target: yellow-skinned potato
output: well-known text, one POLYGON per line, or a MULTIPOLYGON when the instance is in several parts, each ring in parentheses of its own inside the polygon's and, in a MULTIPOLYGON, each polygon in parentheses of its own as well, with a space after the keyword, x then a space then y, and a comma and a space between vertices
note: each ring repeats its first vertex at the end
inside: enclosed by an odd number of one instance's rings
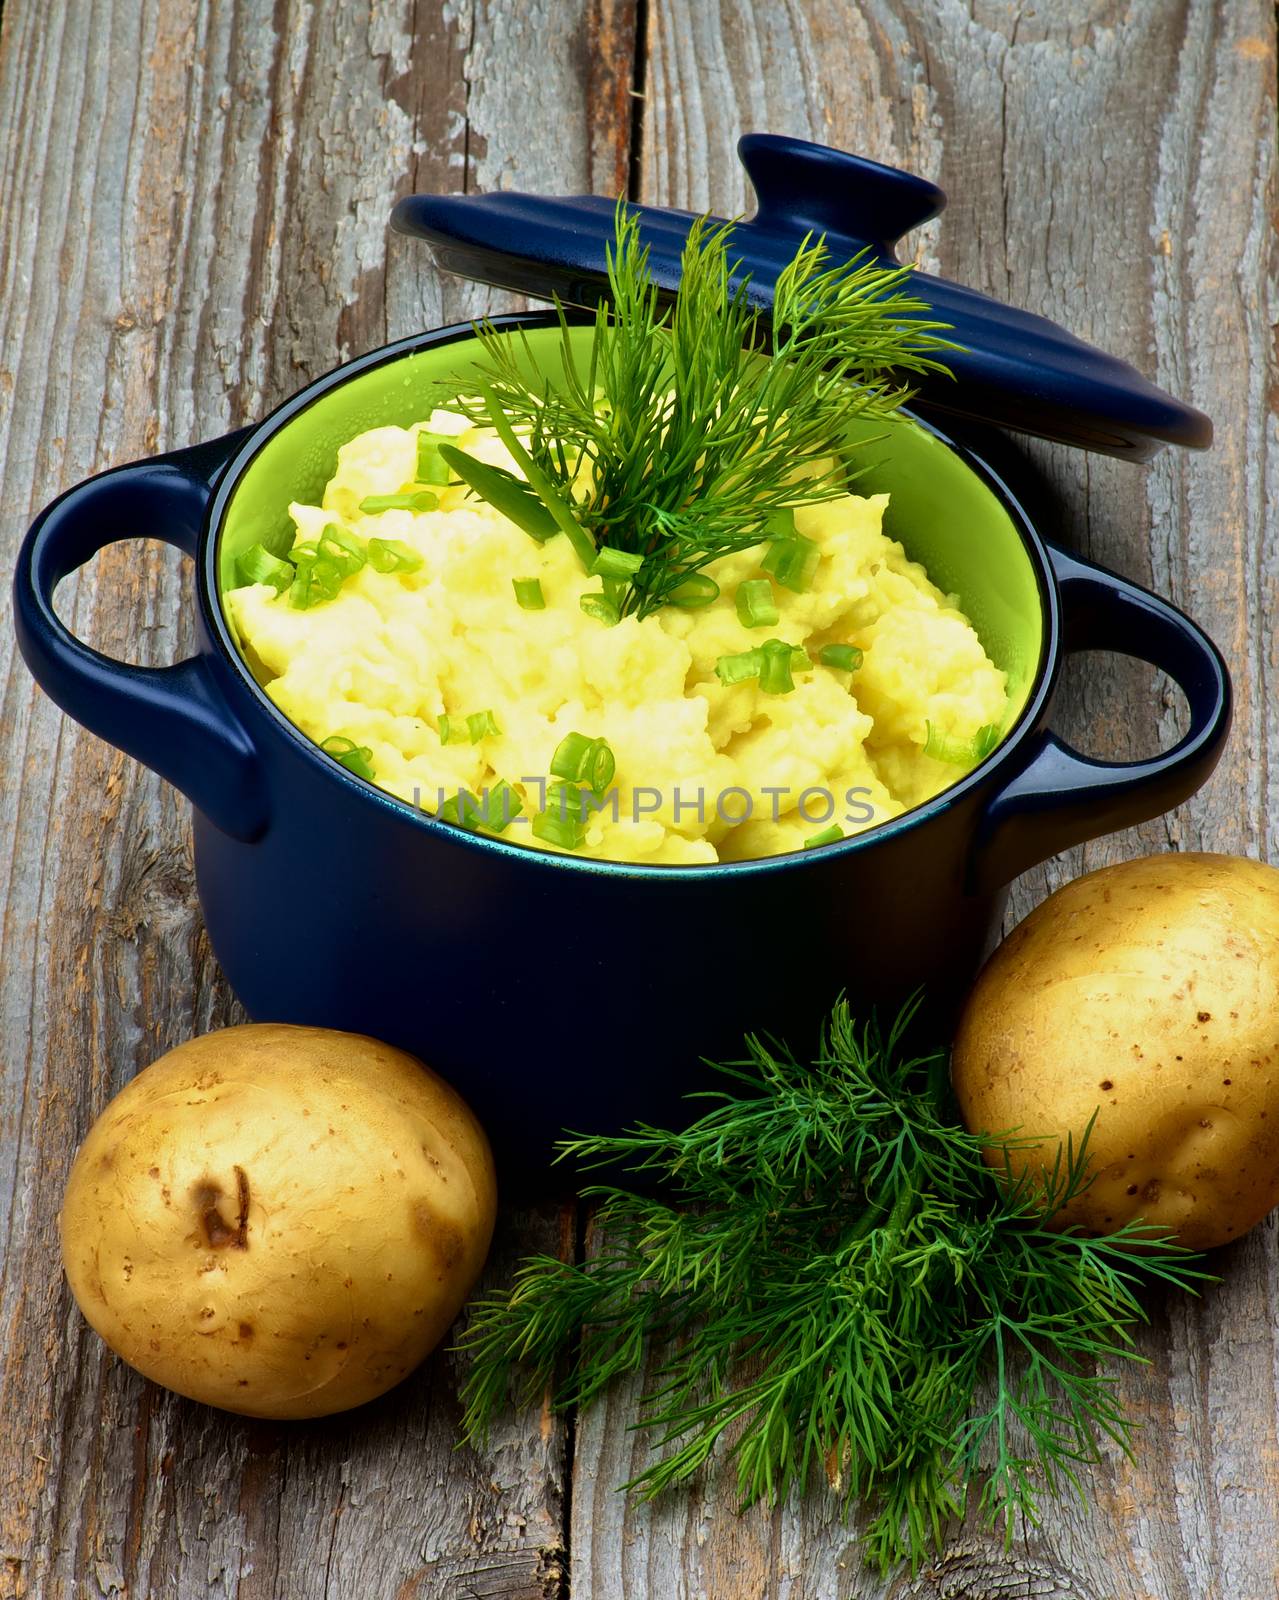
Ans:
POLYGON ((489 1245, 495 1213, 495 1178, 487 1140, 476 1119, 452 1089, 414 1058, 370 1038, 313 1028, 261 1023, 222 1030, 183 1044, 140 1073, 103 1111, 80 1148, 70 1176, 60 1220, 64 1263, 71 1290, 89 1323, 123 1359, 160 1384, 197 1400, 255 1417, 296 1418, 330 1414, 370 1400, 406 1376, 443 1337, 480 1271, 489 1245))
POLYGON ((1279 871, 1252 860, 1207 854, 1168 854, 1119 864, 1081 877, 1056 892, 1020 924, 986 964, 968 1001, 955 1040, 951 1073, 966 1125, 973 1131, 1044 1133, 1056 1138, 1013 1160, 1049 1167, 1068 1133, 1077 1140, 1096 1111, 1090 1146, 1092 1183, 1057 1219, 1105 1234, 1138 1217, 1175 1231, 1186 1246, 1204 1249, 1237 1238, 1279 1203, 1279 871))

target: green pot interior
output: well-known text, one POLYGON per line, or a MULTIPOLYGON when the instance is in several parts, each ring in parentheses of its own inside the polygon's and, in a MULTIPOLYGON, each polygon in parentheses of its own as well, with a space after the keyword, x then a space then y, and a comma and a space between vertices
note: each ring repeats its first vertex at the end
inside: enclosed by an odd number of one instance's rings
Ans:
MULTIPOLYGON (((885 424, 850 423, 849 445, 861 444, 851 458, 864 472, 854 486, 859 493, 888 492, 891 498, 885 526, 942 590, 957 595, 991 659, 1008 675, 1010 703, 1005 729, 1013 727, 1035 683, 1045 629, 1035 571, 1011 516, 991 488, 951 450, 908 418, 885 424)), ((420 422, 441 399, 436 386, 467 374, 479 351, 476 342, 461 339, 395 358, 334 386, 271 436, 243 474, 229 502, 220 535, 218 565, 221 589, 236 587, 235 561, 257 542, 281 555, 292 544, 291 500, 317 504, 335 467, 339 447, 357 434, 377 426, 420 422)), ((557 327, 526 330, 528 358, 553 377, 559 366, 557 327)), ((592 329, 582 326, 571 333, 579 350, 584 350, 592 329)))

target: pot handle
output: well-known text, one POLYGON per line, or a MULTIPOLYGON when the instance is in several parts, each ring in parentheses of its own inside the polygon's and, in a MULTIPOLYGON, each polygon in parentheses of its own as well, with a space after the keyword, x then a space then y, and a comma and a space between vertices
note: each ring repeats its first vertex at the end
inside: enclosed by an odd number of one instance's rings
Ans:
POLYGON ((52 602, 58 584, 105 546, 129 538, 157 538, 194 557, 214 480, 248 432, 247 428, 206 444, 111 470, 72 488, 44 510, 29 530, 20 552, 14 580, 15 629, 23 658, 45 692, 82 725, 167 778, 219 827, 233 837, 250 842, 265 830, 269 811, 253 744, 225 701, 207 657, 199 655, 163 668, 140 667, 110 658, 84 644, 59 620, 52 602))
POLYGON ((1185 694, 1190 710, 1190 730, 1172 749, 1146 760, 1124 763, 1106 762, 1081 754, 1046 729, 1028 742, 1029 757, 988 803, 976 859, 977 889, 988 892, 1003 886, 1032 865, 1081 842, 1146 821, 1182 803, 1202 786, 1217 764, 1230 729, 1232 688, 1225 662, 1211 640, 1188 617, 1156 595, 1086 561, 1048 547, 1062 599, 1063 646, 1066 651, 1107 650, 1141 658, 1169 675, 1185 694))

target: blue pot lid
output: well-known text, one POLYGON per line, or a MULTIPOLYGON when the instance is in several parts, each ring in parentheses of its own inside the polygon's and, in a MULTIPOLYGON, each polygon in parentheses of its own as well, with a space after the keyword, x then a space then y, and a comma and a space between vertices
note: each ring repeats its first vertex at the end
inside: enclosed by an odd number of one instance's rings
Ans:
MULTIPOLYGON (((1130 365, 1083 342, 1052 322, 944 279, 913 270, 907 288, 929 306, 929 315, 951 326, 958 349, 946 355, 953 376, 924 379, 914 405, 920 410, 971 418, 1106 454, 1141 460, 1168 443, 1204 449, 1212 442, 1212 423, 1203 413, 1158 389, 1130 365)), ((868 251, 882 263, 895 263, 895 245, 905 233, 940 213, 947 200, 941 188, 913 174, 806 141, 758 133, 741 138, 738 153, 757 196, 756 214, 734 226, 731 243, 754 302, 767 311, 778 275, 807 233, 822 234, 835 257, 868 251)), ((533 297, 591 308, 606 291, 606 248, 613 238, 615 201, 601 196, 549 197, 501 191, 482 195, 411 195, 397 203, 391 222, 398 231, 427 239, 440 268, 533 297)), ((663 289, 678 292, 682 248, 694 214, 666 208, 635 206, 652 273, 663 289)))

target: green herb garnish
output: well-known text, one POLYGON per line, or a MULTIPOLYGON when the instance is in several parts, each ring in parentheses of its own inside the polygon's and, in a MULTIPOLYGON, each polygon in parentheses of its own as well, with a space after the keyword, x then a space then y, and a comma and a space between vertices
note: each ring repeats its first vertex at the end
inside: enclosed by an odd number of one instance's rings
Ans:
POLYGON ((280 593, 289 588, 294 580, 296 569, 291 563, 276 556, 259 542, 252 546, 237 559, 237 576, 241 584, 267 584, 280 593))
POLYGON ((643 1174, 649 1193, 592 1185, 600 1250, 577 1265, 546 1255, 525 1260, 510 1287, 474 1305, 461 1347, 472 1356, 463 1391, 465 1436, 480 1439, 513 1388, 519 1406, 583 1407, 644 1363, 650 1341, 657 1347, 657 1377, 638 1409, 653 1455, 627 1488, 647 1496, 695 1477, 719 1445, 734 1466, 743 1502, 781 1501, 791 1489, 829 1481, 847 1504, 867 1502, 866 1550, 881 1566, 924 1559, 977 1485, 979 1512, 1011 1538, 1016 1512, 1034 1521, 1038 1496, 1080 1486, 1077 1467, 1099 1460, 1103 1440, 1128 1450, 1132 1430, 1109 1364, 1140 1359, 1130 1333, 1146 1315, 1138 1293, 1152 1284, 1191 1289, 1204 1277, 1195 1258, 1155 1228, 1135 1222, 1102 1239, 1056 1230, 1045 1219, 1087 1185, 1087 1138, 1069 1143, 1043 1183, 995 1177, 952 1107, 944 1053, 916 1055, 907 1047, 908 1007, 888 1033, 857 1025, 842 1002, 829 1018, 812 1061, 750 1037, 745 1060, 718 1068, 724 1083, 696 1122, 679 1132, 644 1126, 619 1137, 572 1137, 560 1149, 585 1168, 622 1165, 643 1174))
POLYGON ((372 763, 372 750, 368 747, 358 745, 347 736, 333 735, 321 741, 321 748, 331 755, 342 765, 357 776, 372 781, 375 775, 372 763))
MULTIPOLYGON (((936 356, 949 347, 921 301, 906 291, 910 268, 881 266, 864 255, 833 266, 823 241, 807 238, 776 282, 770 321, 760 315, 730 255, 731 226, 695 221, 683 252, 680 294, 668 304, 652 278, 635 215, 620 202, 608 262, 609 293, 597 310, 590 350, 579 358, 563 311, 560 371, 551 380, 534 376, 521 337, 484 324, 476 328, 487 358, 480 384, 446 400, 476 424, 495 427, 534 494, 571 540, 587 572, 606 548, 642 558, 616 602, 619 616, 648 614, 666 603, 706 604, 717 590, 687 585, 719 557, 774 539, 788 543, 779 582, 811 582, 811 543, 795 534, 792 507, 847 493, 846 436, 850 419, 888 417, 908 396, 909 376, 946 370, 936 356), (817 463, 816 476, 799 478, 795 469, 817 463)), ((472 489, 486 499, 493 483, 469 479, 472 489)))
POLYGON ((449 464, 478 496, 499 511, 541 544, 561 531, 559 524, 544 503, 525 481, 504 468, 481 461, 454 447, 445 445, 441 447, 449 464))
POLYGON ((598 799, 606 792, 616 772, 616 760, 610 745, 603 737, 592 738, 577 732, 570 732, 557 746, 550 763, 550 775, 568 780, 585 782, 598 799))
POLYGON ((442 446, 452 447, 453 437, 423 429, 417 434, 417 458, 416 481, 446 487, 450 481, 449 466, 442 452, 442 446))
POLYGON ((371 538, 366 546, 368 562, 376 571, 383 574, 402 571, 415 571, 423 565, 423 556, 403 540, 371 538))
POLYGON ((408 491, 404 492, 367 496, 358 503, 361 514, 374 515, 387 511, 401 509, 417 513, 437 509, 439 502, 437 496, 429 491, 408 491))
POLYGON ((503 779, 490 790, 486 791, 482 809, 485 828, 494 833, 502 833, 524 810, 523 801, 515 789, 503 779))
POLYGON ((790 693, 794 687, 792 672, 810 670, 813 664, 805 651, 780 639, 772 639, 748 651, 719 656, 714 671, 726 687, 758 677, 763 692, 771 694, 790 693))
POLYGON ((288 555, 295 568, 295 574, 288 592, 290 607, 297 609, 308 609, 315 605, 335 598, 349 573, 344 562, 320 556, 316 542, 304 542, 294 546, 288 555))
POLYGON ((764 571, 771 573, 781 586, 799 593, 806 592, 810 588, 820 562, 820 546, 803 535, 795 535, 773 541, 761 564, 764 571))
POLYGON ((811 849, 819 847, 842 840, 844 836, 842 829, 839 825, 834 824, 810 836, 804 840, 802 848, 811 849))
POLYGON ((512 579, 517 604, 524 610, 540 610, 545 608, 545 599, 540 580, 536 578, 530 579, 512 579))
POLYGON ((747 580, 740 584, 736 592, 735 604, 738 617, 744 626, 750 628, 773 625, 779 621, 779 613, 772 587, 767 578, 747 580))
POLYGON ((467 726, 470 743, 475 744, 481 742, 485 737, 500 735, 501 731, 491 708, 467 715, 467 726))
POLYGON ((603 592, 581 595, 579 602, 581 611, 608 626, 616 625, 621 619, 618 604, 603 592))
POLYGON ((845 644, 831 644, 820 649, 818 657, 820 663, 830 668, 843 671, 852 672, 862 665, 863 653, 860 648, 845 644))
POLYGON ((580 847, 585 838, 585 803, 580 785, 570 782, 561 782, 549 787, 544 809, 533 816, 530 826, 535 837, 566 850, 574 850, 580 847))
POLYGON ((447 797, 436 814, 439 819, 473 832, 483 825, 485 820, 485 806, 470 790, 461 787, 455 795, 447 797))
POLYGON ((967 740, 941 733, 929 720, 925 724, 926 734, 924 753, 936 759, 953 764, 972 767, 989 755, 999 741, 1000 729, 994 724, 983 725, 972 738, 967 740))

